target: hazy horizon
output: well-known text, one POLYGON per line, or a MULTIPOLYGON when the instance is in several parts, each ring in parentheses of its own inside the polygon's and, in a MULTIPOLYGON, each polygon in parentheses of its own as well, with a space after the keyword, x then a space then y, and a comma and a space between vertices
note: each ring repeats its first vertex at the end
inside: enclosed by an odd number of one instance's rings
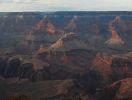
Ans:
POLYGON ((130 0, 91 0, 93 1, 89 0, 72 0, 68 1, 64 0, 0 0, 0 12, 31 12, 35 11, 42 12, 47 12, 64 11, 131 11, 132 9, 132 1, 130 0))

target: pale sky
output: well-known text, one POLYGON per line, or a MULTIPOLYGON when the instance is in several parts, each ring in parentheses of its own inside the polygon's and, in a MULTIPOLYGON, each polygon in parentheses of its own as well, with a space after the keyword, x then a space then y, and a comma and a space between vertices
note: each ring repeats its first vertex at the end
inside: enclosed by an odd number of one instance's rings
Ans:
POLYGON ((43 12, 52 11, 132 11, 132 0, 0 0, 0 12, 12 12, 29 11, 45 11, 43 12))

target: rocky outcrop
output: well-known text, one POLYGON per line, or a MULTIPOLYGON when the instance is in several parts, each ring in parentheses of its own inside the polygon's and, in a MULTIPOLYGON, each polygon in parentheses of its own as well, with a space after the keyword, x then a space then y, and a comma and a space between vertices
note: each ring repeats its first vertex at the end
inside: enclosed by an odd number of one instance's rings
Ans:
POLYGON ((78 34, 72 33, 68 33, 64 35, 58 40, 58 41, 51 45, 49 49, 50 49, 54 51, 68 51, 74 49, 88 49, 88 48, 87 44, 80 39, 79 38, 77 35, 78 34))
POLYGON ((107 44, 113 46, 113 45, 118 46, 125 44, 124 43, 124 42, 117 32, 116 31, 114 24, 118 22, 122 22, 120 18, 121 17, 116 17, 113 21, 109 22, 109 30, 111 31, 111 35, 112 34, 110 39, 105 42, 107 44))
POLYGON ((113 81, 120 80, 124 78, 131 77, 132 77, 132 73, 131 75, 132 71, 132 67, 131 69, 132 63, 131 59, 116 58, 114 58, 112 62, 111 69, 112 67, 112 72, 113 76, 112 74, 113 78, 112 76, 113 81))
POLYGON ((93 61, 91 69, 92 69, 96 70, 100 72, 104 79, 105 80, 103 80, 105 84, 110 84, 112 82, 120 80, 125 78, 129 78, 132 77, 132 67, 131 69, 132 63, 132 58, 131 53, 118 54, 114 54, 104 53, 105 52, 101 53, 102 52, 98 53, 97 52, 96 56, 93 61))
POLYGON ((7 64, 8 65, 4 67, 6 67, 4 73, 4 77, 17 77, 18 75, 18 71, 20 67, 21 63, 20 59, 18 58, 12 58, 8 60, 7 64))
POLYGON ((54 25, 48 17, 49 16, 45 16, 42 20, 38 22, 36 26, 33 27, 32 32, 35 34, 42 33, 43 35, 46 31, 47 32, 50 34, 54 34, 56 31, 56 29, 54 25))
POLYGON ((0 43, 0 48, 8 48, 16 51, 19 52, 21 51, 21 53, 25 52, 29 52, 36 51, 42 43, 45 46, 54 42, 60 38, 65 32, 73 32, 82 36, 80 37, 85 40, 89 44, 99 50, 102 46, 106 46, 105 43, 108 46, 115 45, 117 45, 113 47, 115 47, 120 44, 123 49, 122 45, 127 47, 124 49, 131 48, 131 34, 128 34, 132 32, 131 28, 132 24, 130 17, 125 15, 123 11, 122 13, 122 17, 118 17, 118 13, 113 15, 105 14, 101 15, 100 13, 96 13, 92 15, 88 13, 85 15, 78 13, 75 15, 63 16, 65 15, 64 13, 60 14, 56 13, 49 14, 41 13, 12 13, 14 14, 8 13, 2 14, 0 17, 0 31, 1 35, 0 38, 3 42, 0 43), (8 43, 8 46, 3 44, 8 43), (112 19, 115 17, 114 21, 112 19))
POLYGON ((127 78, 122 80, 117 81, 110 85, 106 88, 102 91, 104 92, 100 92, 100 98, 97 98, 97 100, 107 100, 105 99, 110 100, 131 100, 132 98, 132 84, 131 86, 132 79, 131 78, 127 78))
POLYGON ((74 16, 69 22, 67 26, 66 27, 67 31, 68 30, 74 31, 77 27, 77 22, 79 18, 77 17, 79 16, 74 16))
POLYGON ((103 80, 106 82, 104 83, 109 83, 111 74, 112 72, 111 68, 112 60, 113 59, 112 56, 106 53, 100 53, 102 52, 98 53, 97 53, 95 58, 94 59, 92 63, 92 65, 91 69, 93 69, 99 71, 103 77, 103 80))
POLYGON ((14 14, 8 13, 6 15, 0 16, 0 23, 1 21, 0 26, 0 33, 11 33, 9 32, 16 33, 20 33, 18 34, 22 33, 21 34, 27 31, 27 30, 32 28, 39 20, 39 15, 34 13, 35 14, 31 13, 26 14, 22 13, 16 14, 18 13, 14 14))

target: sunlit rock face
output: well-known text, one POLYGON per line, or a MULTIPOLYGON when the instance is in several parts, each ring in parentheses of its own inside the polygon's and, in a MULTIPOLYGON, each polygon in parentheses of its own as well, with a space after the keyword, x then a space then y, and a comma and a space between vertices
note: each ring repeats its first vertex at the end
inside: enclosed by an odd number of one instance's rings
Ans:
POLYGON ((90 47, 94 47, 96 49, 100 49, 104 46, 115 47, 120 47, 124 49, 125 48, 126 49, 131 47, 131 35, 130 33, 132 32, 131 28, 132 24, 131 19, 128 14, 123 13, 119 14, 111 13, 111 15, 107 13, 87 13, 81 14, 83 13, 78 12, 74 14, 62 12, 63 13, 59 13, 55 12, 57 13, 49 13, 51 14, 45 13, 5 13, 1 14, 0 19, 0 31, 1 35, 0 38, 3 42, 0 43, 0 47, 3 48, 8 48, 12 50, 14 50, 14 49, 18 52, 23 52, 21 51, 29 52, 33 52, 38 49, 41 44, 45 46, 51 44, 59 39, 63 34, 72 32, 78 34, 84 40, 88 43, 90 47), (4 45, 4 43, 7 43, 8 41, 8 45, 4 45))
POLYGON ((72 33, 68 33, 66 34, 65 34, 55 43, 51 45, 50 49, 54 51, 54 50, 57 51, 67 51, 75 49, 88 49, 87 44, 80 39, 79 38, 77 35, 78 34, 72 33))
POLYGON ((97 53, 95 58, 94 59, 92 63, 92 69, 99 71, 103 77, 103 78, 105 82, 109 82, 110 81, 110 77, 112 72, 111 68, 112 60, 113 59, 112 56, 105 53, 97 53))
POLYGON ((118 46, 119 44, 119 46, 124 44, 124 42, 117 32, 116 31, 114 24, 116 23, 117 25, 118 22, 122 22, 120 18, 121 17, 116 17, 113 21, 109 22, 109 29, 111 33, 111 38, 105 42, 105 43, 109 45, 113 45, 118 46))
POLYGON ((51 18, 48 18, 47 16, 45 17, 36 24, 37 25, 33 27, 32 32, 35 34, 39 33, 44 34, 46 32, 50 34, 57 32, 56 31, 56 29, 54 25, 50 19, 51 18))
POLYGON ((118 45, 116 46, 120 45, 123 45, 124 43, 124 42, 120 37, 117 32, 113 29, 111 30, 112 34, 111 38, 105 42, 106 44, 111 45, 118 45))
POLYGON ((72 100, 68 98, 76 97, 80 100, 131 100, 131 89, 132 67, 132 50, 131 37, 132 29, 131 12, 63 12, 45 13, 39 12, 41 13, 0 13, 0 68, 0 94, 5 95, 5 92, 15 94, 23 92, 25 94, 31 94, 35 100, 41 99, 45 100, 46 95, 48 99, 63 100, 72 100), (3 84, 3 80, 7 82, 7 84, 3 84), (36 99, 37 97, 40 99, 36 99))
POLYGON ((45 48, 41 47, 36 54, 36 59, 38 59, 44 62, 45 61, 47 61, 49 63, 49 67, 48 69, 52 74, 55 73, 57 74, 53 77, 57 76, 61 78, 69 78, 76 77, 76 76, 84 73, 88 70, 85 69, 89 69, 91 66, 92 60, 94 59, 96 52, 88 49, 88 48, 84 41, 81 40, 76 34, 72 33, 69 33, 65 34, 58 40, 54 43, 52 44, 47 48, 45 48), (56 68, 57 73, 52 70, 52 69, 56 68), (75 73, 72 72, 76 71, 75 72, 75 73), (58 71, 61 70, 63 71, 58 71))

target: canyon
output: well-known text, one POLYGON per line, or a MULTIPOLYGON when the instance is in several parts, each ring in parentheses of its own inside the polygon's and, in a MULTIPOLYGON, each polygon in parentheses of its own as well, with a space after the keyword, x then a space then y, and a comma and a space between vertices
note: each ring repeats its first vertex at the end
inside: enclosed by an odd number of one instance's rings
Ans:
POLYGON ((24 100, 91 100, 131 100, 132 98, 132 43, 131 45, 132 39, 132 16, 132 12, 53 12, 49 13, 43 12, 23 12, 19 13, 15 13, 1 13, 0 16, 0 59, 0 99, 2 96, 2 100, 13 100, 17 100, 21 98, 24 100))

